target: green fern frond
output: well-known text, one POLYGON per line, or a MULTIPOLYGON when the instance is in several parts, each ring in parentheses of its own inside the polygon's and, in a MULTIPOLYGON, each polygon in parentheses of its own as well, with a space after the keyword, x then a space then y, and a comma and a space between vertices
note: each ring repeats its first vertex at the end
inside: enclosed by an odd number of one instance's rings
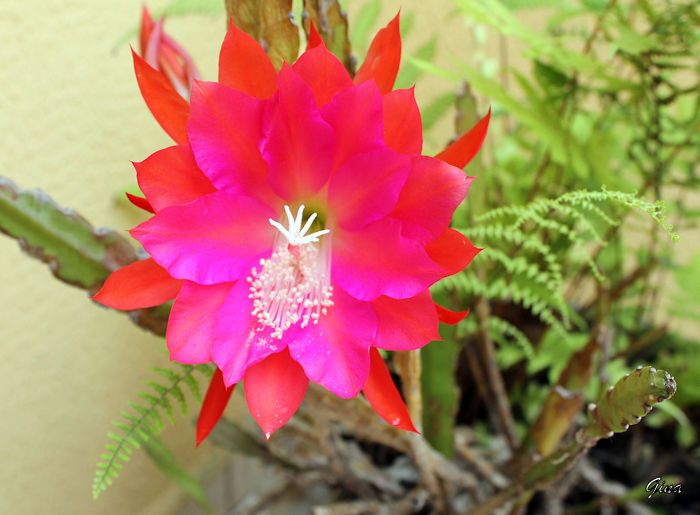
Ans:
POLYGON ((534 351, 529 339, 519 328, 502 318, 495 316, 489 317, 489 331, 492 339, 500 346, 505 346, 514 343, 528 360, 534 356, 534 351))
MULTIPOLYGON (((623 206, 639 210, 648 214, 667 232, 673 241, 679 240, 679 236, 673 230, 673 226, 667 223, 664 203, 660 201, 650 202, 640 198, 634 194, 617 191, 611 191, 604 188, 600 191, 579 190, 566 193, 555 199, 538 199, 528 204, 521 206, 506 206, 494 209, 476 217, 474 222, 478 225, 485 222, 508 219, 515 219, 511 227, 520 227, 527 220, 542 220, 543 216, 551 212, 558 212, 569 216, 580 222, 586 219, 580 213, 576 213, 572 208, 577 208, 594 214, 610 225, 615 225, 619 223, 603 211, 596 203, 614 202, 623 206)), ((588 229, 593 228, 587 223, 588 229)))
POLYGON ((124 464, 130 461, 129 455, 136 449, 141 448, 141 443, 158 434, 165 428, 163 413, 174 424, 175 422, 171 398, 176 399, 184 416, 187 412, 186 398, 180 384, 185 384, 198 402, 202 399, 198 380, 195 376, 195 372, 210 378, 213 370, 208 365, 187 365, 177 364, 180 370, 176 371, 159 368, 151 368, 154 372, 163 377, 167 382, 162 384, 154 381, 148 381, 144 383, 151 390, 139 392, 140 402, 131 401, 130 405, 135 412, 121 411, 122 419, 112 423, 122 434, 111 431, 107 435, 110 441, 105 446, 106 452, 101 455, 93 483, 93 495, 95 499, 107 488, 118 475, 124 464))
MULTIPOLYGON (((457 229, 472 241, 477 241, 481 244, 487 244, 492 241, 495 244, 502 243, 507 243, 519 248, 524 252, 530 252, 536 254, 536 258, 540 258, 544 263, 546 272, 550 274, 550 281, 555 284, 559 285, 563 284, 562 266, 550 246, 542 242, 538 235, 527 233, 500 225, 490 225, 489 224, 463 229, 457 229)), ((488 245, 488 252, 479 254, 489 255, 492 247, 488 245)))
MULTIPOLYGON (((476 217, 474 226, 456 229, 485 249, 474 258, 474 266, 486 271, 481 278, 470 270, 446 278, 433 288, 438 291, 454 292, 465 298, 483 297, 491 301, 504 301, 522 306, 552 329, 560 342, 573 339, 572 327, 582 326, 585 322, 569 305, 564 294, 564 269, 570 269, 571 259, 587 264, 595 278, 602 282, 604 278, 589 250, 588 244, 593 241, 602 247, 606 245, 600 227, 612 227, 621 223, 609 206, 615 204, 645 212, 667 231, 673 241, 678 239, 663 214, 663 203, 644 201, 633 194, 603 189, 599 191, 573 191, 554 199, 538 199, 525 205, 499 207, 476 217)), ((529 340, 519 329, 503 319, 492 315, 488 321, 492 339, 500 345, 512 359, 523 356, 530 361, 534 354, 529 340), (519 350, 513 348, 512 343, 518 346, 519 350)), ((466 323, 461 326, 462 337, 474 330, 474 326, 466 323)))

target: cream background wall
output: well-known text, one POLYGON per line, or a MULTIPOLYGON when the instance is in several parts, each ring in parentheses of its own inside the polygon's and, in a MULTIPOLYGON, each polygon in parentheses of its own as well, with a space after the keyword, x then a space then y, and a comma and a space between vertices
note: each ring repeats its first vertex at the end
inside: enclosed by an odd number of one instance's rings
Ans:
MULTIPOLYGON (((16 242, 0 235, 0 389, 0 512, 9 514, 169 512, 159 497, 172 487, 142 454, 137 454, 127 470, 98 501, 91 500, 91 481, 112 420, 134 399, 143 379, 152 378, 147 366, 168 363, 157 340, 131 324, 125 316, 96 306, 84 292, 53 280, 46 266, 22 255, 16 242)), ((114 201, 135 180, 130 160, 141 160, 157 149, 171 144, 147 112, 134 80, 128 43, 115 46, 128 30, 137 25, 142 1, 8 0, 0 8, 0 172, 24 188, 41 188, 62 205, 75 209, 96 225, 126 230, 141 220, 137 211, 114 201)), ((203 70, 215 70, 217 49, 224 32, 224 20, 195 16, 190 24, 177 19, 178 38, 194 51, 203 70), (200 37, 211 33, 211 40, 200 37)), ((208 448, 194 454, 192 426, 185 419, 164 434, 184 464, 209 458, 208 448)))

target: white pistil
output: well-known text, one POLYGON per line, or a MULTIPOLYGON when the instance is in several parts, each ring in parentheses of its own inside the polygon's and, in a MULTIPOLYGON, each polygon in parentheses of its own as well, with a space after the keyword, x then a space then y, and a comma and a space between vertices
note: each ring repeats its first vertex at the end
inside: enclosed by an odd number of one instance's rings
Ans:
POLYGON ((327 229, 318 231, 308 235, 306 233, 310 227, 317 215, 313 212, 302 229, 301 225, 303 218, 303 212, 305 205, 300 205, 296 218, 294 218, 288 205, 285 205, 284 208, 288 218, 289 228, 287 229, 281 224, 273 219, 269 219, 270 224, 279 230, 285 237, 291 245, 299 245, 307 243, 318 242, 318 237, 322 235, 331 232, 327 229))
POLYGON ((318 237, 331 231, 327 230, 306 234, 317 215, 313 212, 302 229, 304 205, 301 205, 295 218, 288 206, 284 206, 289 224, 288 229, 270 218, 271 225, 279 230, 286 240, 278 243, 271 257, 260 261, 261 268, 254 268, 247 280, 250 285, 250 297, 253 301, 252 315, 257 317, 259 332, 267 327, 272 328, 272 338, 281 339, 285 331, 298 322, 302 328, 310 324, 317 324, 322 316, 327 314, 329 307, 333 305, 332 296, 333 289, 330 283, 330 240, 325 240, 319 249, 314 243, 319 241, 318 237))

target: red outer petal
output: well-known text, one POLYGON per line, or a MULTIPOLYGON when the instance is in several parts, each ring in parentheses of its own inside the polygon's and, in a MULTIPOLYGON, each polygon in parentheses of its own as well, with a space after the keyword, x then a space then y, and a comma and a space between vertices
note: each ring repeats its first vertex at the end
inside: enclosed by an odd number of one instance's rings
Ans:
POLYGON ((392 90, 399 69, 401 54, 401 40, 399 22, 400 12, 386 27, 378 32, 372 42, 362 65, 355 76, 354 83, 359 84, 369 79, 374 78, 382 94, 387 93, 392 90))
POLYGON ((241 30, 231 21, 220 51, 219 62, 219 82, 255 97, 262 98, 269 98, 276 89, 276 77, 277 73, 269 57, 257 41, 245 32, 241 30))
POLYGON ((382 97, 383 107, 384 140, 388 146, 400 152, 411 154, 420 154, 422 150, 423 139, 421 114, 415 101, 414 88, 391 91, 382 97))
POLYGON ((402 221, 402 235, 425 244, 436 240, 448 227, 456 208, 464 199, 473 178, 466 176, 462 170, 433 157, 414 154, 411 158, 411 170, 391 216, 402 221))
POLYGON ((370 370, 368 378, 363 388, 363 393, 373 408, 386 422, 400 429, 417 432, 411 420, 406 406, 393 381, 386 365, 379 352, 376 348, 370 348, 370 370))
POLYGON ((111 308, 122 310, 130 310, 156 306, 175 298, 181 289, 183 282, 170 276, 166 271, 151 258, 132 263, 112 273, 108 278, 100 291, 91 298, 111 308))
POLYGON ((145 197, 141 197, 133 195, 127 192, 126 195, 127 199, 135 206, 146 211, 151 213, 155 213, 154 209, 150 203, 145 197))
POLYGON ((309 35, 306 49, 307 51, 320 45, 326 46, 325 45, 314 24, 313 21, 310 21, 309 35))
POLYGON ((309 381, 301 365, 292 359, 289 351, 286 347, 283 351, 270 355, 262 361, 248 368, 244 377, 244 386, 246 399, 250 412, 263 431, 268 440, 272 433, 284 425, 293 415, 301 403, 308 387, 309 381))
POLYGON ((317 46, 303 53, 292 66, 293 70, 308 84, 312 91, 319 107, 328 103, 338 91, 353 85, 352 81, 342 62, 322 45, 317 46))
POLYGON ((216 191, 211 182, 197 166, 190 148, 186 145, 168 147, 156 152, 140 163, 133 163, 137 173, 137 178, 139 186, 146 196, 154 209, 158 211, 170 206, 184 204, 194 200, 202 196, 216 191))
POLYGON ((491 115, 491 110, 489 107, 489 112, 466 133, 440 153, 435 157, 459 168, 464 168, 476 155, 482 146, 487 133, 491 115))
POLYGON ((438 330, 439 324, 433 301, 429 290, 426 290, 411 298, 399 300, 384 296, 379 297, 371 303, 379 321, 375 335, 375 346, 384 350, 403 351, 418 349, 433 341, 441 340, 438 330))
POLYGON ((179 145, 187 142, 186 123, 189 112, 189 104, 174 88, 164 75, 152 67, 132 50, 136 77, 142 95, 149 109, 158 123, 179 145))
POLYGON ((222 372, 217 368, 212 379, 203 402, 197 422, 196 433, 196 445, 199 446, 204 441, 221 417, 235 387, 235 384, 227 388, 224 383, 222 372))
POLYGON ((145 4, 142 8, 142 16, 140 29, 139 40, 140 55, 145 55, 146 50, 150 36, 153 30, 155 24, 145 4))
POLYGON ((469 310, 459 312, 450 310, 439 305, 435 302, 435 307, 437 312, 439 321, 446 324, 450 325, 454 325, 462 321, 466 317, 469 312, 469 310))
POLYGON ((463 270, 482 249, 475 247, 468 238, 454 229, 448 228, 438 239, 426 246, 425 249, 431 259, 447 270, 446 276, 452 275, 463 270))

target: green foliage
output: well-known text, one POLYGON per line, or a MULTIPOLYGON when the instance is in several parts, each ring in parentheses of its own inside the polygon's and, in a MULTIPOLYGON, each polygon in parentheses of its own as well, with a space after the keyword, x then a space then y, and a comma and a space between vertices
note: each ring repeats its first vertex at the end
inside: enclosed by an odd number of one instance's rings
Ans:
MULTIPOLYGON (((455 57, 449 69, 435 65, 429 56, 408 57, 411 66, 466 88, 475 98, 466 98, 471 124, 491 106, 493 122, 477 163, 470 163, 466 173, 477 176, 466 203, 456 212, 453 225, 483 250, 466 270, 435 285, 433 293, 448 297, 463 309, 486 299, 488 307, 478 324, 469 318, 459 325, 454 337, 468 354, 482 334, 478 330, 486 324, 501 372, 515 384, 507 393, 521 434, 530 434, 545 399, 566 399, 553 407, 567 405, 570 411, 557 433, 563 438, 581 417, 575 404, 584 398, 595 400, 607 374, 614 376, 641 359, 674 371, 684 387, 676 401, 681 410, 700 403, 693 387, 700 375, 697 344, 670 332, 668 314, 659 309, 659 297, 669 290, 668 270, 674 271, 680 284, 670 313, 697 320, 696 261, 679 268, 674 262, 672 242, 679 241, 678 219, 690 226, 700 215, 693 205, 700 183, 697 179, 697 150, 700 146, 700 84, 690 71, 700 48, 697 13, 679 2, 566 2, 503 0, 452 0, 477 46, 455 57), (574 391, 552 388, 587 348, 588 371, 574 391), (547 29, 535 32, 515 10, 546 6, 547 29), (513 47, 530 63, 530 70, 508 68, 513 47), (485 47, 497 40, 498 74, 485 47), (609 335, 589 348, 591 335, 609 335), (648 216, 630 216, 635 210, 648 216)), ((483 399, 492 421, 499 416, 494 399, 483 399)), ((683 422, 689 418, 669 407, 673 414, 658 420, 683 422)), ((466 129, 458 116, 458 133, 466 129)), ((461 111, 459 94, 455 106, 461 111)))
POLYGON ((433 447, 447 457, 453 457, 453 432, 459 397, 459 391, 453 379, 460 349, 450 334, 456 330, 452 327, 441 327, 441 335, 445 341, 426 346, 420 351, 422 364, 421 385, 424 406, 423 413, 423 434, 431 443, 433 447))
POLYGON ((678 290, 672 297, 673 302, 672 313, 677 316, 686 318, 696 322, 700 321, 700 251, 690 257, 686 264, 678 267, 674 270, 674 277, 678 290))
POLYGON ((192 498, 205 512, 209 513, 213 511, 211 506, 202 487, 199 482, 184 470, 177 462, 169 448, 158 438, 151 433, 147 439, 141 439, 137 434, 136 438, 142 446, 153 463, 172 481, 176 484, 192 498))
POLYGON ((66 283, 95 292, 112 271, 135 260, 137 254, 126 240, 114 231, 109 229, 96 229, 76 212, 59 207, 48 195, 39 191, 26 191, 19 188, 10 180, 0 177, 0 231, 18 240, 22 249, 30 255, 48 264, 53 275, 66 283))
MULTIPOLYGON (((602 281, 604 276, 584 248, 590 242, 605 244, 599 226, 616 226, 619 222, 604 210, 611 203, 638 209, 647 213, 662 226, 665 222, 662 204, 643 201, 631 194, 603 190, 598 192, 578 191, 566 193, 555 199, 538 199, 526 205, 498 207, 474 218, 474 227, 457 228, 473 241, 487 248, 474 259, 474 266, 488 269, 486 281, 478 279, 471 267, 456 275, 446 279, 433 289, 437 291, 452 290, 464 297, 484 296, 496 300, 510 300, 529 310, 545 324, 556 329, 559 334, 565 334, 570 326, 570 317, 575 316, 565 298, 563 269, 571 269, 571 263, 585 263, 595 277, 602 281)), ((504 320, 494 322, 496 329, 509 329, 509 335, 524 348, 528 348, 527 339, 516 327, 504 320)), ((678 237, 667 224, 665 228, 673 240, 678 237)))
MULTIPOLYGON (((117 477, 124 464, 130 461, 129 455, 161 432, 165 426, 164 417, 175 424, 173 401, 177 403, 183 416, 187 414, 187 403, 183 385, 188 389, 196 400, 202 402, 198 379, 199 375, 210 379, 212 372, 211 367, 204 365, 197 366, 177 364, 178 371, 160 368, 151 369, 163 378, 161 382, 151 381, 144 382, 150 389, 139 393, 140 402, 131 402, 132 411, 122 411, 123 420, 112 422, 120 432, 109 432, 108 437, 112 441, 105 446, 106 452, 101 455, 93 483, 93 495, 96 499, 117 477)), ((158 442, 152 442, 147 448, 157 464, 170 476, 177 479, 188 493, 199 496, 192 488, 191 482, 173 465, 174 461, 158 442)))

